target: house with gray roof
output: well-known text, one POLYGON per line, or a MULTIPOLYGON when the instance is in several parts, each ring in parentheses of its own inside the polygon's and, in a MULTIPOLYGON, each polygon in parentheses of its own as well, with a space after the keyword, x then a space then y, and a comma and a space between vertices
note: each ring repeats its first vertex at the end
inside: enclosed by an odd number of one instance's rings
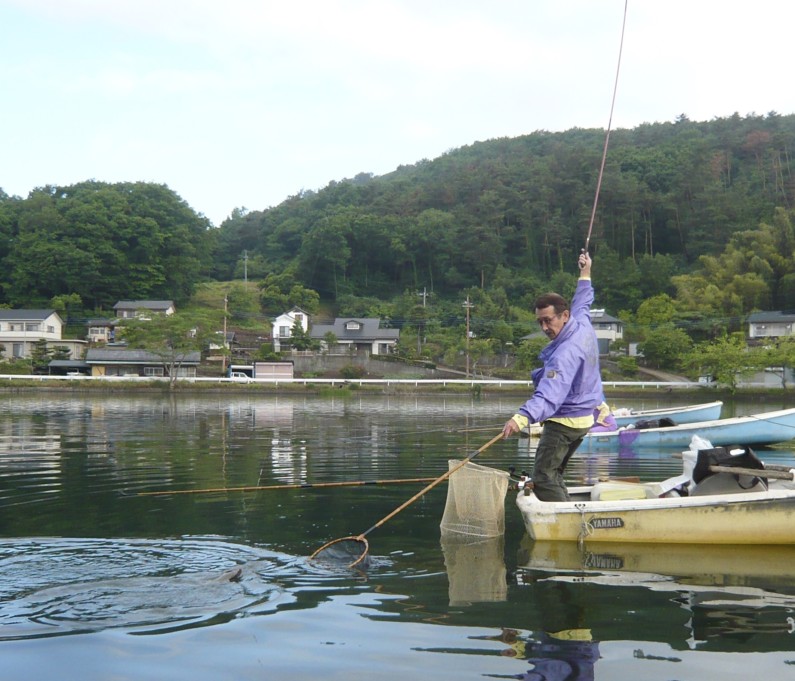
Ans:
POLYGON ((606 313, 605 309, 596 309, 592 308, 590 311, 591 315, 591 323, 596 335, 599 348, 600 354, 608 354, 612 343, 623 338, 623 322, 619 319, 606 313))
MULTIPOLYGON (((129 348, 122 346, 115 347, 105 346, 86 350, 85 363, 90 367, 92 376, 134 376, 157 377, 169 376, 169 367, 171 363, 169 358, 146 350, 129 348)), ((201 355, 198 351, 176 355, 177 377, 195 377, 197 368, 201 360, 201 355)))
MULTIPOLYGON (((343 317, 336 318, 332 324, 312 324, 309 333, 310 338, 319 340, 325 346, 327 334, 332 333, 336 338, 337 351, 341 350, 356 354, 375 355, 391 354, 396 347, 399 336, 399 329, 389 328, 381 328, 381 320, 376 318, 365 318, 343 317)), ((325 348, 332 353, 336 348, 325 348)))
POLYGON ((152 313, 170 315, 175 313, 176 309, 172 300, 121 300, 116 303, 113 308, 118 319, 146 318, 147 313, 152 313))
POLYGON ((748 339, 775 338, 792 335, 795 327, 795 314, 791 313, 785 313, 781 311, 769 311, 765 312, 756 312, 749 315, 747 319, 748 327, 748 339))
POLYGON ((111 343, 115 341, 115 328, 118 322, 114 319, 100 318, 92 318, 87 321, 87 340, 91 343, 111 343))

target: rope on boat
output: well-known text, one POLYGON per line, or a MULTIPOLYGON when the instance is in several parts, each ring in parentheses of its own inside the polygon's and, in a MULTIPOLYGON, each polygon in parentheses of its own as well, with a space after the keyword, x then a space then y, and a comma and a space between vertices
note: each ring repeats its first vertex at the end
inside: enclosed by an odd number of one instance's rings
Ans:
POLYGON ((594 529, 590 522, 585 519, 585 513, 586 505, 582 503, 578 503, 574 506, 580 511, 581 519, 580 531, 578 535, 578 548, 581 552, 584 548, 584 544, 586 537, 593 533, 594 529))

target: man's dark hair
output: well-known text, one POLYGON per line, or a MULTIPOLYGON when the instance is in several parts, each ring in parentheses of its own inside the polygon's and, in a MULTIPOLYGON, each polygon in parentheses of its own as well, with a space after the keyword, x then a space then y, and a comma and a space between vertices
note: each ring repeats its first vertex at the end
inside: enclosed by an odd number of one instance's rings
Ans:
POLYGON ((535 308, 536 310, 545 308, 553 305, 556 314, 560 314, 564 311, 569 310, 569 303, 563 297, 556 293, 551 292, 539 296, 535 302, 535 308))

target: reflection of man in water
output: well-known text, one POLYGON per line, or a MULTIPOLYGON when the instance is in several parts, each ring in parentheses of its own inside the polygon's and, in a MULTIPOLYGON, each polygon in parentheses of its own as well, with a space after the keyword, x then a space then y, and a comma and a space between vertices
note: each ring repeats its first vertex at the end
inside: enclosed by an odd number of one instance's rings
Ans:
POLYGON ((528 660, 533 666, 526 673, 513 677, 525 681, 594 681, 594 666, 599 657, 598 643, 592 640, 590 629, 569 629, 552 633, 542 632, 530 635, 526 640, 521 638, 519 631, 504 627, 500 636, 490 637, 509 646, 500 652, 502 656, 528 660))
POLYGON ((584 629, 573 629, 552 633, 540 633, 531 637, 525 644, 526 659, 534 666, 524 674, 516 677, 525 681, 594 681, 594 665, 599 658, 598 643, 591 639, 590 630, 584 629))
POLYGON ((542 584, 536 584, 533 591, 535 610, 542 614, 542 624, 544 631, 534 632, 524 642, 524 654, 520 656, 533 665, 525 674, 515 677, 524 681, 594 681, 594 666, 599 658, 598 642, 592 639, 590 629, 586 628, 584 606, 575 599, 575 593, 564 584, 550 582, 542 584))

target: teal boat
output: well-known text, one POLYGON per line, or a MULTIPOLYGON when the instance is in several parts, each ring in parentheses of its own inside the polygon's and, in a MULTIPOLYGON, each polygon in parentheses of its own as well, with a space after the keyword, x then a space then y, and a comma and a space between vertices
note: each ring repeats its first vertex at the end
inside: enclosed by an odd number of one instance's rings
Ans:
POLYGON ((627 426, 614 431, 590 432, 578 449, 578 453, 636 451, 666 448, 687 449, 693 437, 698 436, 710 442, 713 446, 754 445, 770 445, 795 439, 795 408, 774 411, 723 419, 719 419, 651 428, 627 426))
POLYGON ((631 426, 639 421, 652 421, 662 419, 670 419, 675 425, 720 419, 723 402, 719 401, 692 405, 681 405, 662 408, 637 410, 633 409, 613 409, 613 415, 619 427, 631 426))

